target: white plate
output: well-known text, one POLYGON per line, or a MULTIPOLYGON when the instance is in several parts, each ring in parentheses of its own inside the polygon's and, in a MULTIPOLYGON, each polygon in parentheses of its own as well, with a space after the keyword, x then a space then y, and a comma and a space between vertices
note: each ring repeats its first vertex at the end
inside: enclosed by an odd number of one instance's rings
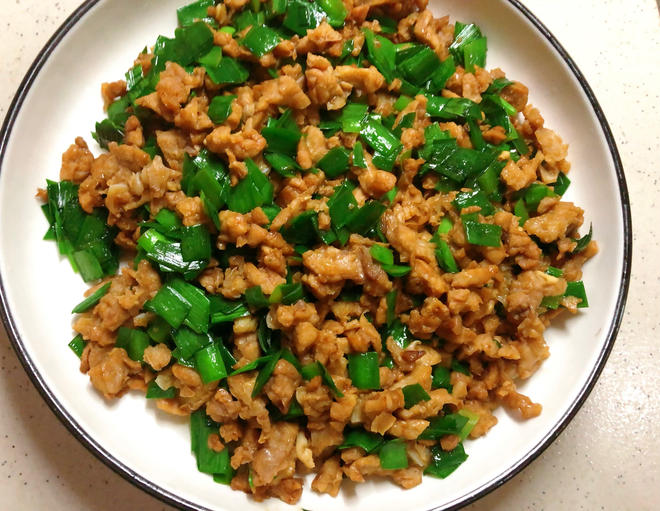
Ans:
MULTIPOLYGON (((48 179, 58 179, 61 154, 78 134, 91 141, 89 134, 95 122, 103 117, 99 84, 121 77, 141 47, 153 44, 158 34, 171 35, 176 24, 175 9, 186 0, 92 0, 85 2, 57 32, 31 67, 7 115, 0 141, 0 285, 3 319, 25 368, 49 405, 76 437, 110 467, 145 490, 170 503, 189 509, 277 510, 291 507, 272 499, 261 504, 197 472, 190 450, 187 422, 170 418, 135 392, 110 405, 93 389, 66 344, 72 335, 70 310, 79 300, 85 286, 66 261, 59 257, 54 243, 40 240, 47 227, 33 194, 48 179)), ((572 184, 566 197, 586 209, 586 224, 592 222, 601 253, 586 265, 584 276, 591 308, 547 331, 552 356, 521 390, 545 406, 541 417, 525 422, 516 421, 503 410, 496 412, 500 423, 485 437, 466 444, 469 460, 445 481, 426 477, 422 485, 405 492, 393 484, 381 481, 355 486, 346 483, 337 499, 306 490, 298 507, 318 511, 337 509, 356 510, 368 507, 382 511, 410 511, 456 508, 505 482, 538 455, 561 432, 583 402, 606 361, 621 319, 629 280, 631 241, 630 213, 624 176, 612 135, 589 86, 561 46, 533 16, 514 0, 430 1, 435 13, 450 13, 452 19, 477 22, 489 39, 488 67, 498 67, 529 86, 531 102, 541 110, 549 126, 569 142, 572 184)))

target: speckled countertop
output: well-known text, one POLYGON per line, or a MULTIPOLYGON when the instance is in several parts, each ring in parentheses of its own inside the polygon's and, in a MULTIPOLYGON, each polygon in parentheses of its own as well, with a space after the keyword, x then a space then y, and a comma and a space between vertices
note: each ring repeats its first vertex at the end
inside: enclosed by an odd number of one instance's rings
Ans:
MULTIPOLYGON (((617 140, 627 176, 635 228, 633 274, 624 321, 609 360, 589 399, 559 439, 516 478, 470 507, 472 511, 540 509, 559 510, 652 510, 660 508, 660 370, 660 242, 658 161, 660 139, 660 20, 656 0, 525 0, 525 4, 548 26, 577 62, 599 98, 617 140)), ((81 446, 47 408, 26 376, 0 326, 0 509, 5 510, 151 510, 170 509, 122 480, 81 446)), ((78 6, 80 0, 60 0, 52 3, 41 0, 0 0, 4 46, 0 60, 0 118, 4 118, 14 92, 34 57, 63 20, 78 6)))

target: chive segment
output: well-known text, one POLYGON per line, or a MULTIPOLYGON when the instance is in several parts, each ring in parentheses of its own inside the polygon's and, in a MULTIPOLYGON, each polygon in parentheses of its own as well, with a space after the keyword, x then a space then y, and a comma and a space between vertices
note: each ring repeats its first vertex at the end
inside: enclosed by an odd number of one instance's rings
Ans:
POLYGON ((85 312, 95 306, 108 291, 111 285, 111 282, 107 282, 107 283, 100 287, 96 291, 86 298, 73 308, 72 313, 74 314, 81 313, 85 312))

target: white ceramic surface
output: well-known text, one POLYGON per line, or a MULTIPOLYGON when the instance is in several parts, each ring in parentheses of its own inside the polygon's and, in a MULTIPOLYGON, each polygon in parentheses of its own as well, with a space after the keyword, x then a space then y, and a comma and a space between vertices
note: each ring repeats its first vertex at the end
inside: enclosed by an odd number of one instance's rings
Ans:
MULTIPOLYGON (((87 136, 94 122, 103 116, 98 84, 121 76, 139 49, 153 42, 157 34, 171 34, 175 24, 174 9, 182 2, 170 0, 133 2, 126 0, 105 0, 90 10, 61 41, 37 76, 14 123, 0 172, 0 273, 14 325, 33 364, 48 389, 75 422, 111 456, 140 476, 178 497, 212 509, 287 509, 285 505, 275 501, 256 503, 196 472, 185 424, 158 412, 139 395, 129 395, 109 406, 91 387, 64 343, 71 335, 69 309, 77 303, 85 286, 58 255, 54 244, 41 241, 46 224, 32 195, 46 178, 56 179, 61 154, 77 135, 87 136)), ((466 445, 470 459, 444 482, 426 477, 422 485, 405 493, 391 484, 381 482, 346 488, 337 500, 306 491, 299 505, 309 510, 363 509, 365 500, 384 511, 398 509, 423 510, 448 504, 492 482, 520 462, 553 432, 579 396, 602 353, 615 311, 623 265, 624 234, 621 202, 612 158, 601 128, 581 86, 551 46, 515 8, 505 1, 467 0, 459 3, 447 1, 431 2, 438 13, 450 12, 453 19, 476 21, 489 38, 489 67, 502 67, 508 75, 529 85, 531 101, 540 108, 548 124, 571 143, 572 185, 566 197, 585 208, 587 222, 592 222, 602 252, 587 265, 584 278, 588 288, 591 308, 547 332, 552 356, 522 390, 544 405, 544 412, 539 419, 522 423, 499 411, 500 424, 484 438, 466 445)))

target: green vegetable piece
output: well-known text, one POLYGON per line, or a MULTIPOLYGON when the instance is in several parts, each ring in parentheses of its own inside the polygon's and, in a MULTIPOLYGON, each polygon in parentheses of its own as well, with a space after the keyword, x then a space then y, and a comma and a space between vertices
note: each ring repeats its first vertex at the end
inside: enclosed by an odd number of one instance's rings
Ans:
POLYGON ((578 253, 584 250, 588 246, 591 241, 593 233, 593 227, 590 223, 590 228, 588 234, 577 240, 576 246, 572 252, 574 254, 578 253))
POLYGON ((427 87, 431 93, 435 94, 440 92, 444 89, 447 82, 454 74, 456 70, 455 62, 453 56, 450 56, 442 62, 432 74, 429 83, 427 87))
POLYGON ((412 98, 408 96, 402 95, 397 99, 397 100, 394 105, 394 109, 400 112, 407 106, 412 102, 412 98))
POLYGON ((381 468, 385 470, 394 470, 403 469, 408 467, 408 463, 406 445, 402 439, 397 439, 386 441, 381 447, 379 453, 381 468))
POLYGON ((298 215, 291 220, 288 225, 284 226, 280 231, 285 240, 294 245, 312 245, 317 241, 318 221, 318 215, 316 211, 312 210, 308 210, 298 215))
POLYGON ((437 440, 446 435, 458 435, 463 429, 468 422, 469 418, 458 413, 452 413, 431 418, 429 426, 420 434, 419 439, 430 440, 437 440))
POLYGON ((445 271, 451 273, 458 273, 460 269, 457 264, 449 245, 445 240, 437 238, 433 240, 436 245, 435 256, 436 254, 436 259, 440 267, 445 271))
POLYGON ((543 198, 556 196, 554 192, 550 187, 540 183, 534 183, 525 190, 524 199, 527 206, 530 211, 536 211, 540 202, 543 198))
POLYGON ((83 338, 82 335, 78 334, 68 344, 69 348, 81 359, 86 343, 83 338))
POLYGON ((208 261, 211 256, 211 245, 210 234, 207 228, 201 224, 190 226, 182 228, 181 249, 183 260, 188 262, 193 261, 204 260, 208 261))
POLYGON ((457 413, 460 415, 468 419, 464 426, 463 426, 458 434, 461 441, 465 440, 474 428, 478 422, 480 418, 478 414, 467 409, 463 408, 457 413))
POLYGON ((404 395, 405 407, 407 409, 412 407, 418 403, 422 401, 430 401, 430 396, 418 382, 414 384, 405 386, 401 389, 404 395))
POLYGON ((186 360, 190 359, 199 351, 213 343, 213 341, 209 334, 203 334, 197 333, 185 327, 182 327, 172 334, 172 336, 177 349, 175 350, 178 358, 181 358, 186 360))
POLYGON ((380 263, 384 265, 392 265, 394 262, 394 256, 392 251, 388 248, 382 245, 375 244, 370 247, 370 253, 373 259, 380 263))
POLYGON ((286 14, 283 21, 284 26, 301 36, 305 36, 308 29, 314 29, 329 15, 316 3, 312 3, 301 0, 289 0, 288 6, 286 10, 286 14))
POLYGON ((232 188, 228 202, 228 206, 230 210, 240 213, 245 214, 262 205, 271 203, 273 199, 273 185, 268 178, 251 159, 245 161, 248 173, 237 185, 232 188))
POLYGON ((129 357, 130 358, 135 361, 143 362, 144 349, 149 346, 150 342, 149 336, 144 331, 140 330, 123 327, 120 327, 117 333, 117 337, 115 347, 125 349, 129 357))
POLYGON ((206 414, 203 408, 191 414, 190 419, 191 445, 191 449, 197 460, 197 467, 200 472, 214 475, 214 480, 217 479, 221 481, 231 480, 234 473, 230 463, 231 452, 228 447, 219 452, 212 450, 208 445, 208 437, 212 434, 217 434, 218 429, 218 425, 209 419, 206 414))
POLYGON ((570 185, 571 181, 565 173, 559 172, 555 185, 553 187, 554 193, 561 197, 565 194, 570 185))
POLYGON ((154 313, 163 318, 172 328, 179 328, 188 314, 191 308, 191 304, 180 294, 168 285, 162 287, 153 298, 145 303, 143 307, 146 310, 154 313))
POLYGON ((278 45, 282 40, 282 38, 278 32, 266 26, 253 26, 240 42, 244 46, 249 49, 252 53, 258 57, 262 57, 278 45))
POLYGON ((376 67, 389 83, 395 78, 396 50, 395 45, 388 39, 382 36, 377 35, 370 29, 366 28, 362 30, 364 31, 366 43, 368 60, 376 67))
POLYGON ((457 372, 470 376, 471 374, 469 367, 466 363, 462 362, 455 358, 453 358, 451 364, 451 370, 457 372))
POLYGON ((171 387, 165 390, 161 389, 155 380, 152 380, 147 387, 146 395, 146 399, 171 399, 176 397, 177 393, 175 387, 171 387))
POLYGON ((566 283, 568 284, 566 289, 565 296, 572 296, 580 299, 581 300, 577 307, 580 308, 587 308, 589 305, 583 281, 574 281, 566 283))
POLYGON ((237 60, 233 58, 225 56, 218 60, 218 53, 215 47, 212 51, 213 53, 202 58, 200 62, 204 67, 209 77, 214 83, 219 85, 224 84, 240 84, 246 81, 249 76, 249 71, 237 60))
POLYGON ((153 342, 162 343, 167 341, 171 334, 171 328, 167 321, 160 316, 156 316, 151 322, 147 328, 147 333, 153 342))
POLYGON ((367 164, 364 156, 364 152, 362 144, 360 141, 356 141, 353 152, 352 162, 353 166, 360 168, 366 168, 367 164))
POLYGON ((442 120, 452 121, 454 120, 481 119, 481 110, 478 104, 466 98, 448 98, 427 94, 427 115, 438 118, 442 120))
POLYGON ((450 381, 451 373, 449 369, 439 365, 436 366, 434 366, 432 374, 432 389, 445 388, 451 394, 453 387, 450 381))
POLYGON ((228 118, 232 111, 232 102, 238 97, 235 95, 224 95, 220 96, 216 96, 212 99, 208 109, 208 115, 215 124, 222 124, 228 118))
POLYGON ((361 447, 365 452, 365 454, 370 454, 377 451, 385 441, 382 435, 366 431, 361 428, 350 429, 350 430, 344 434, 344 440, 342 444, 336 448, 340 450, 355 447, 361 447))
POLYGON ((521 228, 529 218, 529 213, 525 204, 524 200, 522 198, 515 202, 514 208, 514 212, 515 216, 519 217, 519 224, 521 228))
POLYGON ((400 278, 406 276, 411 270, 411 266, 401 265, 384 265, 382 266, 386 273, 391 276, 396 278, 400 278))
POLYGON ((359 133, 362 131, 364 124, 367 120, 369 107, 367 104, 355 103, 348 103, 342 110, 341 114, 338 119, 338 121, 341 125, 342 132, 350 133, 359 133))
POLYGON ((327 20, 330 25, 334 27, 342 27, 347 16, 348 12, 342 0, 316 0, 316 3, 324 10, 327 15, 327 20))
POLYGON ((563 270, 560 269, 549 265, 546 271, 547 274, 558 278, 563 277, 563 270))
POLYGON ((471 42, 475 40, 483 37, 480 28, 474 24, 465 24, 458 22, 455 23, 454 39, 449 48, 450 51, 458 63, 465 67, 464 51, 464 47, 471 42))
POLYGON ((188 26, 196 21, 207 17, 207 8, 214 5, 213 0, 200 0, 184 6, 177 9, 177 17, 180 26, 188 26))
POLYGON ((456 196, 452 203, 459 213, 464 209, 474 206, 479 206, 481 215, 488 216, 495 214, 495 209, 484 192, 478 189, 467 192, 459 192, 456 196))
POLYGON ((72 311, 73 314, 82 313, 94 307, 107 292, 110 288, 112 282, 107 282, 93 293, 77 305, 72 311))
POLYGON ((440 445, 436 445, 431 448, 432 457, 430 465, 425 469, 424 474, 443 479, 445 478, 455 471, 461 464, 467 460, 468 456, 465 452, 462 443, 460 443, 451 451, 443 451, 440 445))
POLYGON ((287 155, 279 153, 266 153, 264 156, 266 160, 276 172, 286 178, 295 176, 296 172, 300 172, 301 168, 293 158, 287 155))
POLYGON ((345 226, 352 232, 360 234, 364 236, 368 235, 378 224, 380 218, 386 209, 386 205, 374 200, 372 200, 367 202, 364 206, 355 211, 350 217, 345 226))
POLYGON ((369 117, 364 126, 361 132, 362 140, 368 144, 375 152, 373 160, 375 166, 384 170, 391 170, 395 160, 401 151, 403 146, 399 139, 379 121, 373 117, 369 117))
POLYGON ((342 147, 335 147, 326 153, 324 157, 317 164, 320 169, 323 170, 328 178, 333 179, 348 171, 349 167, 349 156, 350 154, 348 150, 342 147))
POLYGON ((466 71, 474 74, 476 67, 484 68, 486 65, 487 43, 487 37, 481 37, 472 40, 463 46, 463 57, 466 71))
POLYGON ((240 301, 231 301, 217 295, 209 297, 210 303, 210 310, 211 324, 215 325, 222 323, 231 322, 238 318, 246 316, 250 314, 250 311, 244 303, 240 301))
POLYGON ((73 258, 80 274, 85 282, 90 282, 102 278, 104 275, 103 269, 99 261, 91 250, 81 250, 73 253, 73 258))
POLYGON ((380 383, 378 353, 374 352, 365 352, 367 353, 348 354, 348 372, 354 386, 359 389, 380 389, 380 383))
POLYGON ((285 284, 281 284, 276 287, 269 299, 269 303, 272 304, 281 303, 285 305, 290 305, 304 298, 304 289, 301 283, 287 283, 285 284))
POLYGON ((392 337, 395 343, 404 349, 412 342, 412 337, 410 334, 408 327, 404 324, 397 318, 393 321, 391 326, 386 329, 382 337, 385 342, 388 337, 392 337))
POLYGON ((190 309, 184 320, 184 324, 199 333, 205 333, 208 331, 210 310, 210 301, 203 290, 195 286, 180 279, 173 279, 168 285, 187 301, 190 305, 190 309))
POLYGON ((469 215, 463 215, 462 220, 465 234, 468 242, 474 245, 496 247, 500 246, 502 230, 501 226, 497 225, 478 222, 475 216, 469 215))
POLYGON ((247 304, 251 307, 256 309, 260 309, 269 307, 269 301, 263 292, 261 286, 254 286, 247 289, 244 294, 247 304))
POLYGON ((357 202, 353 194, 353 190, 355 189, 355 185, 346 179, 336 188, 334 193, 328 201, 329 214, 333 225, 337 230, 345 226, 351 218, 357 208, 357 202))
POLYGON ((301 368, 300 371, 304 379, 308 381, 317 376, 321 376, 323 383, 328 386, 336 397, 343 397, 343 394, 337 387, 329 373, 325 367, 321 362, 317 361, 306 365, 301 368))
POLYGON ((281 357, 281 350, 269 356, 272 357, 264 364, 256 378, 251 396, 254 398, 261 392, 261 390, 270 378, 274 370, 277 363, 281 357))
POLYGON ((216 344, 212 343, 205 347, 195 353, 195 364, 198 371, 204 384, 206 384, 223 379, 227 377, 227 372, 221 352, 216 344))
POLYGON ((498 93, 508 86, 513 84, 514 82, 509 80, 505 78, 496 78, 489 86, 485 93, 488 94, 493 94, 498 93))
POLYGON ((412 83, 420 86, 429 80, 441 64, 435 52, 427 46, 423 46, 420 50, 410 57, 402 62, 398 66, 398 70, 402 73, 403 77, 412 83))

